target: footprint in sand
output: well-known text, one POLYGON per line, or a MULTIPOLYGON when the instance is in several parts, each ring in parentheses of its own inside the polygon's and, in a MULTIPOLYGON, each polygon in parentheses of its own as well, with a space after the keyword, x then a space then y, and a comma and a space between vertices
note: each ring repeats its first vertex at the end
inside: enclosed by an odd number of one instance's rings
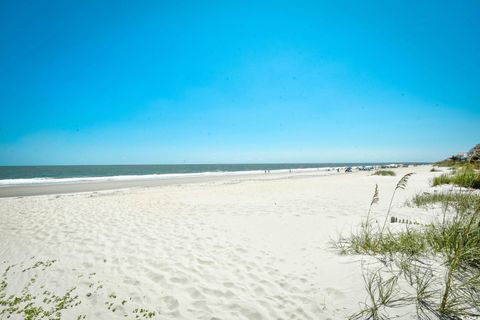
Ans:
POLYGON ((334 288, 329 288, 331 287, 327 288, 324 290, 328 293, 327 294, 336 298, 344 298, 345 296, 345 294, 339 290, 334 288))
POLYGON ((192 299, 196 299, 197 300, 206 298, 205 297, 198 289, 191 287, 193 288, 188 288, 187 291, 192 299))
POLYGON ((188 279, 183 277, 172 277, 174 278, 170 278, 170 281, 176 284, 181 284, 183 285, 188 283, 188 279))
POLYGON ((254 290, 255 294, 261 296, 265 295, 266 294, 264 288, 260 287, 256 287, 254 290))
POLYGON ((168 312, 172 312, 177 310, 179 306, 179 303, 177 299, 172 296, 165 296, 161 298, 160 299, 159 304, 159 308, 162 310, 168 310, 168 312))
POLYGON ((161 281, 164 280, 164 276, 158 273, 151 271, 149 271, 147 275, 148 278, 152 281, 156 283, 161 281))

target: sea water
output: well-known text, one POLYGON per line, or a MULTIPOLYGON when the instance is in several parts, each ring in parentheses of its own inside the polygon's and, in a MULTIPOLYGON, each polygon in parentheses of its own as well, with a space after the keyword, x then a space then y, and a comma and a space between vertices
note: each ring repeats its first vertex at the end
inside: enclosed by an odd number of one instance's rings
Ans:
POLYGON ((267 171, 314 170, 326 170, 332 168, 356 166, 366 166, 383 165, 379 163, 266 163, 262 164, 182 164, 160 165, 73 165, 39 166, 0 166, 0 185, 39 183, 48 183, 82 181, 135 179, 144 178, 167 178, 177 176, 186 176, 259 173, 267 171))

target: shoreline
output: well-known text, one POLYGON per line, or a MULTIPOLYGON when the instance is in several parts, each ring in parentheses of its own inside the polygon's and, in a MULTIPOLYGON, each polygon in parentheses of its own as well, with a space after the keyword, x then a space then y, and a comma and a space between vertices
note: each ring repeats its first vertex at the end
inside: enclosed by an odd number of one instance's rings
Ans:
MULTIPOLYGON (((122 189, 140 187, 152 187, 179 184, 197 183, 217 181, 233 178, 246 179, 254 177, 262 177, 266 178, 275 177, 284 177, 287 175, 301 176, 305 174, 322 176, 328 174, 338 174, 345 173, 346 166, 340 166, 336 167, 301 168, 293 169, 285 169, 267 170, 255 170, 210 172, 162 174, 110 176, 92 177, 66 178, 43 178, 21 179, 8 179, 0 180, 0 198, 73 193, 122 189)), ((361 168, 367 166, 352 166, 354 172, 359 172, 361 168)), ((380 165, 370 166, 370 171, 380 169, 380 165)), ((416 167, 429 165, 427 164, 413 165, 416 167)))
POLYGON ((179 165, 101 165, 29 166, 0 166, 0 187, 5 186, 32 184, 46 184, 90 181, 151 179, 194 176, 229 175, 239 175, 276 172, 326 171, 331 170, 350 168, 356 169, 365 168, 375 169, 382 168, 395 168, 407 166, 425 165, 429 163, 415 162, 371 163, 339 163, 296 163, 235 164, 179 165), (114 169, 115 173, 111 173, 109 169, 114 169))
POLYGON ((245 171, 233 172, 218 174, 180 174, 173 176, 159 175, 155 177, 142 178, 140 177, 121 180, 107 179, 111 177, 105 177, 105 180, 81 180, 73 182, 39 183, 3 185, 0 186, 0 198, 13 197, 19 197, 45 195, 75 193, 101 191, 134 188, 146 188, 173 185, 222 181, 232 179, 238 179, 247 180, 253 178, 263 178, 266 180, 274 178, 286 178, 291 175, 300 177, 306 174, 309 176, 316 173, 316 176, 323 176, 331 174, 342 174, 327 168, 320 168, 320 170, 314 169, 296 169, 291 172, 288 170, 276 170, 270 173, 245 171))
MULTIPOLYGON (((0 188, 6 186, 59 184, 72 183, 96 182, 115 181, 138 180, 153 180, 162 179, 202 177, 223 176, 241 176, 253 174, 264 174, 266 170, 243 170, 239 171, 212 171, 196 172, 174 173, 139 174, 117 175, 95 176, 65 177, 66 178, 47 177, 23 178, 4 179, 0 179, 0 188)), ((280 169, 275 169, 267 170, 271 173, 285 173, 294 171, 297 172, 324 171, 328 171, 345 168, 345 166, 339 166, 337 167, 302 168, 280 169)))

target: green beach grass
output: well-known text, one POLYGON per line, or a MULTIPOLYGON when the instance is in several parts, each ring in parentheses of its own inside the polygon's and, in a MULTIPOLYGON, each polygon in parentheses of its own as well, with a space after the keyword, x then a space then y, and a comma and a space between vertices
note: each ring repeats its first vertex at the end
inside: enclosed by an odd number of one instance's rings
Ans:
POLYGON ((395 172, 391 170, 380 170, 376 171, 373 175, 384 176, 396 176, 395 172))
POLYGON ((454 171, 456 172, 452 174, 443 174, 439 176, 434 178, 432 185, 434 186, 446 184, 451 184, 463 187, 468 188, 480 189, 480 173, 474 169, 468 166, 464 166, 454 171))
MULTIPOLYGON (((432 205, 440 205, 443 210, 443 217, 427 224, 403 224, 400 230, 392 231, 388 228, 381 228, 369 218, 372 205, 378 202, 378 187, 376 187, 367 217, 358 230, 347 237, 341 237, 333 245, 343 254, 358 254, 372 257, 379 261, 377 269, 364 269, 364 280, 367 298, 359 311, 352 315, 350 319, 389 319, 389 312, 396 308, 415 304, 418 319, 460 319, 480 317, 480 218, 479 195, 472 193, 461 193, 421 194, 414 197, 408 204, 422 207, 432 205)), ((397 184, 392 199, 402 180, 406 186, 405 176, 397 184)), ((391 202, 384 219, 389 217, 391 202)))
POLYGON ((437 205, 439 205, 446 210, 452 208, 459 212, 473 212, 480 211, 480 194, 470 192, 452 191, 450 192, 424 193, 415 195, 411 200, 407 202, 408 205, 413 206, 428 208, 437 205))

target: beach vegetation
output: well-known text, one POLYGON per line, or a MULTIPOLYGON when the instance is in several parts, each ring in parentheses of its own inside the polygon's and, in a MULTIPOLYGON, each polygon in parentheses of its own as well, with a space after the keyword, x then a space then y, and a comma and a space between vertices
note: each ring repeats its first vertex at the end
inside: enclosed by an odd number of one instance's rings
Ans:
POLYGON ((478 144, 467 152, 462 152, 456 155, 453 155, 447 159, 434 163, 434 166, 445 167, 451 167, 460 168, 467 165, 475 169, 480 169, 480 144, 478 144))
POLYGON ((380 170, 376 171, 373 175, 386 176, 394 176, 397 174, 394 171, 390 170, 380 170))
POLYGON ((406 205, 426 208, 430 208, 438 206, 442 207, 445 210, 452 209, 459 212, 475 212, 480 211, 480 194, 467 191, 448 191, 450 192, 445 192, 423 193, 415 195, 411 200, 406 203, 406 205))
MULTIPOLYGON (((367 217, 358 230, 346 237, 341 237, 334 245, 344 254, 359 254, 374 258, 376 269, 364 269, 364 279, 367 298, 360 311, 352 315, 350 319, 389 319, 389 311, 402 306, 415 305, 417 319, 460 319, 480 317, 480 218, 479 195, 473 192, 467 193, 461 192, 416 195, 408 204, 421 207, 436 205, 442 207, 442 216, 430 223, 421 223, 404 220, 393 230, 375 225, 374 220, 370 218, 370 207, 367 217)), ((406 187, 407 179, 401 178, 394 191, 400 190, 399 185, 406 187)), ((385 216, 390 214, 391 204, 385 216)), ((375 190, 378 199, 378 186, 375 190)), ((392 216, 391 222, 395 221, 392 216)))
POLYGON ((436 186, 445 184, 449 184, 451 182, 451 178, 450 175, 446 174, 443 174, 439 176, 434 178, 432 182, 432 186, 436 186))
MULTIPOLYGON (((17 315, 27 320, 42 319, 51 319, 60 320, 64 311, 68 309, 79 305, 81 302, 78 296, 74 294, 76 287, 71 288, 65 292, 60 294, 55 293, 48 290, 43 290, 40 298, 35 296, 31 291, 32 286, 37 282, 39 274, 35 273, 26 283, 20 292, 12 294, 7 292, 8 286, 8 277, 10 273, 14 272, 16 265, 11 265, 6 268, 2 274, 0 282, 0 318, 9 318, 13 315, 17 315)), ((56 260, 49 260, 47 261, 40 261, 29 267, 21 270, 22 273, 33 270, 38 270, 43 271, 50 267, 56 260)), ((77 319, 84 319, 83 315, 79 315, 77 319)))
MULTIPOLYGON (((87 319, 86 315, 76 308, 84 302, 81 298, 80 290, 78 286, 73 286, 68 290, 61 292, 55 292, 55 290, 50 290, 44 285, 39 284, 41 277, 51 277, 48 273, 50 268, 56 263, 56 260, 48 260, 44 261, 38 261, 26 267, 22 264, 12 265, 8 265, 4 270, 0 277, 0 319, 8 319, 12 318, 16 319, 35 320, 43 319, 58 320, 65 319, 68 313, 68 318, 80 320, 87 319), (25 277, 28 279, 20 289, 13 289, 9 282, 21 283, 25 277)), ((152 319, 157 316, 157 312, 143 307, 127 306, 127 302, 132 302, 132 298, 126 299, 122 299, 114 293, 106 293, 100 281, 94 282, 92 280, 96 273, 85 274, 79 274, 78 279, 82 278, 89 283, 87 287, 89 291, 84 296, 88 299, 105 300, 104 304, 109 311, 114 312, 118 312, 121 305, 124 318, 131 319, 152 319)))
POLYGON ((455 157, 451 157, 451 158, 436 162, 435 164, 434 162, 434 166, 441 167, 452 167, 461 165, 464 163, 462 163, 455 157))
POLYGON ((480 172, 468 165, 466 165, 459 169, 455 170, 453 174, 443 174, 439 176, 434 178, 432 184, 434 186, 446 184, 450 184, 455 185, 462 187, 469 188, 480 189, 480 172))

